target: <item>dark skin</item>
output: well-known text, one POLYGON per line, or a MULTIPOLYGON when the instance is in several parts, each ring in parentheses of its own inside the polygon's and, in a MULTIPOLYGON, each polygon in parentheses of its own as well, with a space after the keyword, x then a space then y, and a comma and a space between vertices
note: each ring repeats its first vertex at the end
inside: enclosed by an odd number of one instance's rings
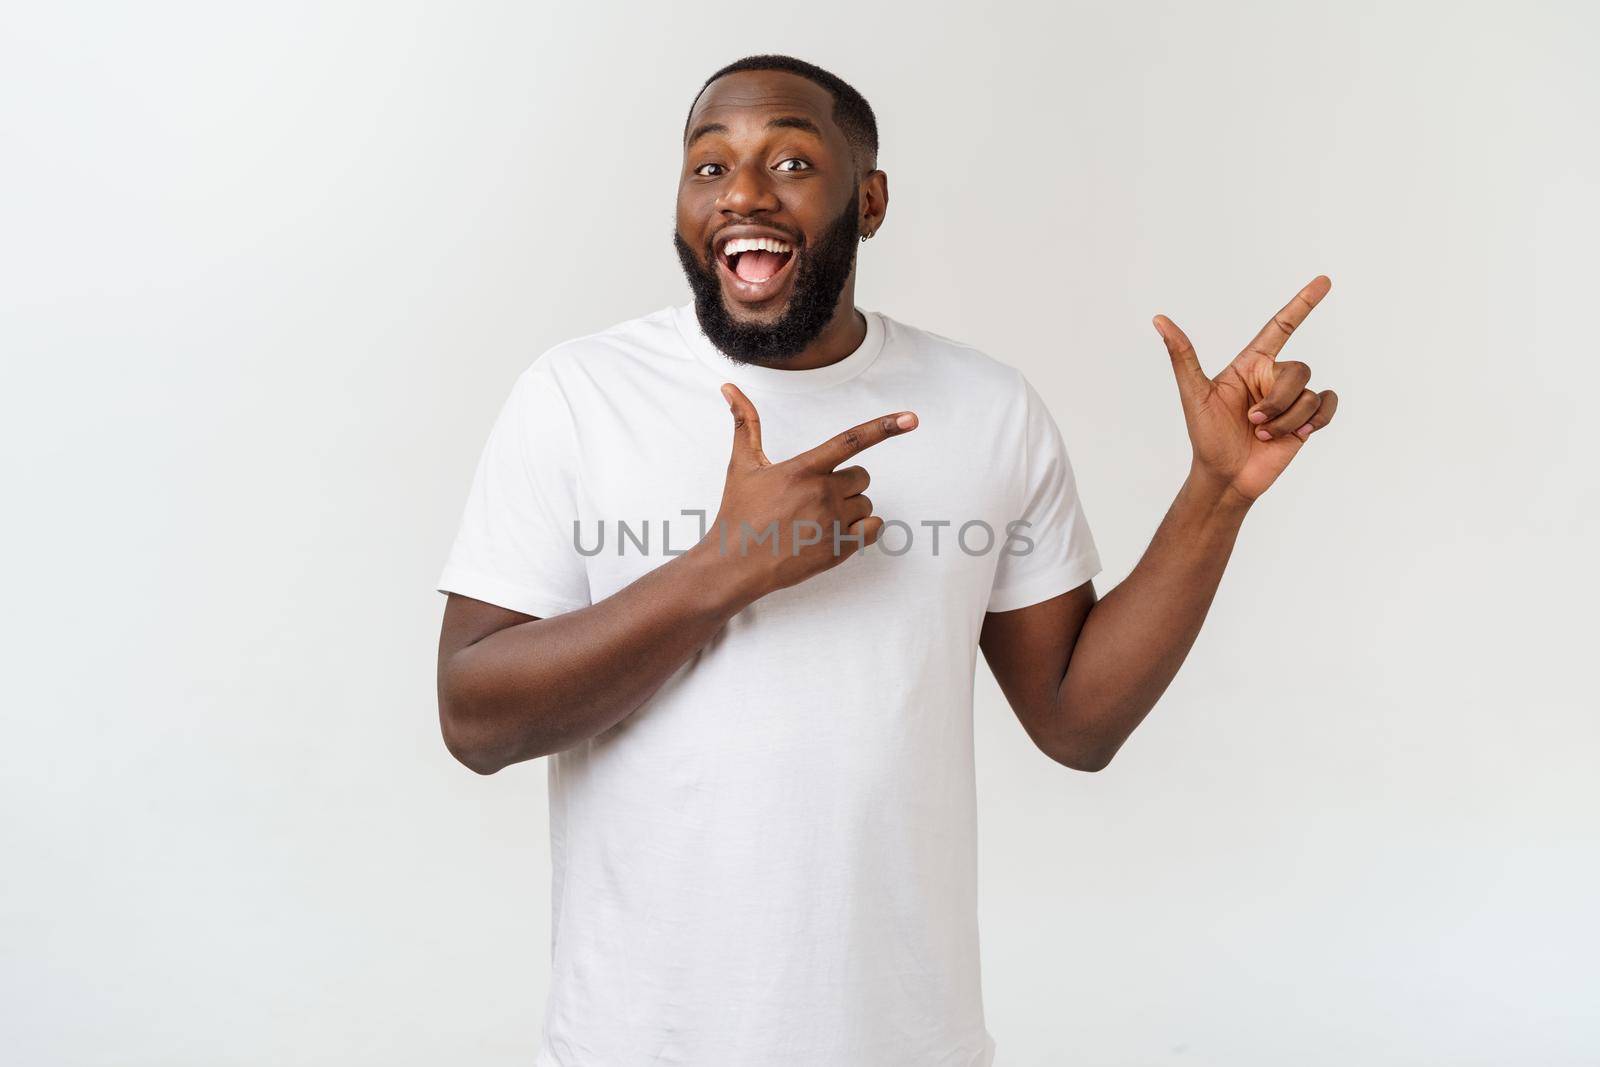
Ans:
MULTIPOLYGON (((441 633, 438 676, 441 723, 447 747, 465 766, 484 774, 571 747, 608 729, 636 710, 734 615, 761 597, 838 565, 859 547, 848 541, 836 556, 829 540, 772 555, 717 552, 718 529, 796 528, 794 520, 839 523, 871 545, 883 526, 865 492, 871 477, 853 459, 867 448, 917 427, 913 412, 892 412, 837 434, 802 455, 776 462, 765 456, 755 406, 732 383, 722 386, 735 424, 722 502, 705 540, 595 605, 543 620, 450 594, 441 633)), ((1308 390, 1309 367, 1276 358, 1289 337, 1331 285, 1321 276, 1303 288, 1217 377, 1206 377, 1184 333, 1162 315, 1154 323, 1168 350, 1194 452, 1189 473, 1137 567, 1102 600, 1089 582, 1040 604, 986 616, 979 644, 1006 698, 1037 748, 1066 767, 1093 772, 1105 767, 1175 677, 1205 619, 1244 517, 1312 435, 1333 418, 1336 395, 1308 390)), ((852 148, 832 117, 832 95, 805 79, 783 72, 740 72, 709 85, 691 113, 677 201, 677 231, 701 256, 729 230, 787 237, 802 257, 858 190, 861 233, 876 233, 888 204, 886 176, 852 148)), ((865 338, 865 320, 855 308, 853 270, 826 326, 805 350, 781 364, 794 370, 826 366, 850 355, 865 338)), ((749 321, 770 321, 784 311, 795 271, 790 269, 753 295, 724 278, 723 300, 731 315, 749 321)))
MULTIPOLYGON (((719 79, 704 92, 690 115, 676 210, 677 231, 702 255, 707 241, 724 235, 724 231, 769 230, 773 236, 797 234, 813 243, 848 204, 852 185, 859 189, 858 228, 863 235, 873 234, 882 225, 888 202, 887 176, 853 148, 832 118, 832 95, 808 80, 782 72, 744 72, 719 79)), ((865 337, 866 322, 854 304, 855 271, 852 267, 829 322, 806 350, 782 363, 789 369, 812 369, 838 362, 859 347, 865 337)), ((768 323, 783 313, 796 271, 791 270, 767 299, 743 300, 725 288, 725 301, 738 318, 768 323)))

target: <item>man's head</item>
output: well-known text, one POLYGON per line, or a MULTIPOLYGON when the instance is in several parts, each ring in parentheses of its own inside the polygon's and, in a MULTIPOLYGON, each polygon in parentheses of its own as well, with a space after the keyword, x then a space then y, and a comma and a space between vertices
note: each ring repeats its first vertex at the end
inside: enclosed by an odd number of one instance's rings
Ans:
POLYGON ((763 55, 745 58, 711 75, 691 107, 685 129, 674 242, 695 299, 697 315, 709 338, 726 354, 743 361, 774 361, 797 355, 818 336, 844 302, 853 303, 853 270, 858 239, 881 226, 887 204, 887 177, 876 169, 877 129, 871 107, 853 88, 825 70, 786 56, 763 55))

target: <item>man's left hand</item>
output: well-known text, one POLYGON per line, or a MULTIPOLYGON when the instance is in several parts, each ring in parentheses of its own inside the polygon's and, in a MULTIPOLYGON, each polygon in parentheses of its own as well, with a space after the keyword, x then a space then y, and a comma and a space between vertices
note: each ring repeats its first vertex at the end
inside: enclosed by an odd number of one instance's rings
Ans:
POLYGON ((1177 380, 1197 472, 1248 501, 1254 501, 1276 480, 1312 433, 1330 424, 1339 399, 1332 390, 1312 391, 1306 387, 1312 372, 1305 363, 1276 359, 1286 341, 1332 287, 1327 276, 1318 276, 1302 289, 1214 379, 1205 376, 1189 338, 1171 320, 1160 314, 1153 320, 1166 345, 1177 380))

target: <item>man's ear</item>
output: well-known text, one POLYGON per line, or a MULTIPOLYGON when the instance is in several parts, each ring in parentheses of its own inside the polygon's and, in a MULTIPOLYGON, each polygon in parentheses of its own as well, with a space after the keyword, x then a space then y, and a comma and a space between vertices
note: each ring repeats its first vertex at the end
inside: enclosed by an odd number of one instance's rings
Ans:
POLYGON ((886 173, 880 170, 874 169, 866 173, 861 180, 859 187, 860 218, 859 226, 862 234, 874 234, 882 227, 888 205, 888 186, 886 173))

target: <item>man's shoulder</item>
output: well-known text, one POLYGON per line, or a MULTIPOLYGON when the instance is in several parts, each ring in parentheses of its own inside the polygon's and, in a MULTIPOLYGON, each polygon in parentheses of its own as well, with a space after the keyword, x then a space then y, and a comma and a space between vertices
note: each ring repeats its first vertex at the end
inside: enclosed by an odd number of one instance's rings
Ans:
POLYGON ((914 370, 920 377, 934 374, 945 375, 960 383, 965 390, 991 388, 1007 395, 1021 389, 1022 375, 1017 368, 991 355, 980 347, 879 313, 894 344, 908 359, 914 361, 914 370))
POLYGON ((689 357, 682 345, 675 319, 675 308, 668 306, 553 345, 536 356, 524 373, 528 375, 549 375, 561 381, 579 373, 587 377, 619 370, 637 362, 689 357))

